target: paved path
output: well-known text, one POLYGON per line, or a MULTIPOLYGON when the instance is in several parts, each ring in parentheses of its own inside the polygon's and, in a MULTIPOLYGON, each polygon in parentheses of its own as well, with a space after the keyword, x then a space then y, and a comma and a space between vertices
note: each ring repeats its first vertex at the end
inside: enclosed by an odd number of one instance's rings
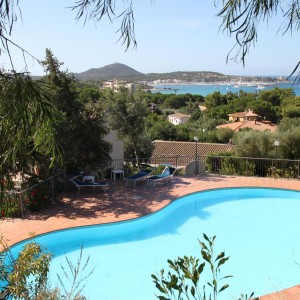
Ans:
MULTIPOLYGON (((55 230, 84 225, 100 224, 104 223, 113 222, 139 217, 155 211, 163 207, 178 197, 195 192, 210 189, 229 187, 254 187, 252 186, 282 188, 300 190, 300 180, 294 180, 227 176, 213 176, 209 176, 201 177, 175 176, 171 184, 165 186, 149 187, 143 184, 135 187, 126 187, 123 181, 110 182, 110 189, 105 195, 102 190, 85 189, 78 193, 73 191, 64 192, 56 203, 43 212, 32 215, 25 219, 21 219, 5 220, 0 223, 0 232, 10 245, 29 237, 30 233, 40 234, 55 230)), ((300 291, 298 286, 281 294, 272 295, 267 298, 263 297, 263 300, 287 299, 291 300, 300 299, 300 291), (294 290, 293 295, 297 294, 297 298, 293 298, 290 294, 287 298, 284 293, 290 293, 294 290), (277 298, 269 298, 273 296, 277 298)))

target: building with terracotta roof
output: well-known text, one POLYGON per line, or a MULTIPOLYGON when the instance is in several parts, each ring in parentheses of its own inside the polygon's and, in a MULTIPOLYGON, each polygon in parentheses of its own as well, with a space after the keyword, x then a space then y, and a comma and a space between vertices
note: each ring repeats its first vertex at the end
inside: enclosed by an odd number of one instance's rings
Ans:
POLYGON ((268 121, 261 121, 261 117, 260 116, 249 109, 248 111, 244 112, 235 112, 237 113, 228 114, 229 120, 232 123, 224 124, 217 126, 218 129, 222 128, 226 128, 230 129, 234 131, 238 131, 242 129, 248 128, 253 130, 264 131, 268 130, 272 132, 276 131, 277 127, 276 125, 272 124, 272 122, 268 121))
POLYGON ((230 114, 228 114, 229 120, 231 122, 237 122, 242 121, 240 122, 247 121, 259 120, 260 116, 255 113, 251 110, 249 108, 249 111, 241 112, 237 112, 230 114))
POLYGON ((245 121, 243 122, 235 122, 221 125, 217 126, 218 129, 222 128, 226 128, 230 129, 234 131, 238 131, 242 129, 248 128, 249 129, 261 131, 265 131, 268 130, 272 132, 276 131, 277 127, 277 126, 268 121, 264 122, 258 121, 245 121))

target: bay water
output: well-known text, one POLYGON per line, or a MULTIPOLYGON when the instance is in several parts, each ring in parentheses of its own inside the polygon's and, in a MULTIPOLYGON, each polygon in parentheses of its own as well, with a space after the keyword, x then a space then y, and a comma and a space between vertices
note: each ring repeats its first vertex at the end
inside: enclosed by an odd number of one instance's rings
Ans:
POLYGON ((157 84, 153 86, 152 93, 173 94, 185 94, 189 93, 189 94, 206 96, 215 92, 219 92, 222 94, 227 94, 228 92, 237 93, 241 91, 255 93, 259 93, 266 90, 271 90, 277 87, 283 89, 288 88, 292 88, 298 97, 300 94, 300 85, 293 84, 293 82, 275 83, 269 83, 265 85, 260 85, 261 89, 256 85, 249 86, 245 85, 240 85, 242 86, 237 87, 233 85, 221 84, 190 84, 186 83, 178 84, 157 84))

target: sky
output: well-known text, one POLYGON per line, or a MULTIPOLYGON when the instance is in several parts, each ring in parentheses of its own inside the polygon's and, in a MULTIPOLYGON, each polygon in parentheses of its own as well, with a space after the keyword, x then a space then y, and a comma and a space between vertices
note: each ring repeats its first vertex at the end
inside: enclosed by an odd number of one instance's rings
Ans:
MULTIPOLYGON (((92 21, 87 23, 75 21, 76 13, 70 8, 77 0, 19 0, 19 4, 22 15, 14 25, 11 39, 38 59, 43 60, 45 56, 45 49, 50 48, 54 55, 59 61, 64 62, 62 69, 71 72, 78 73, 86 71, 92 68, 99 68, 117 62, 124 64, 142 73, 159 73, 181 71, 208 71, 219 72, 227 75, 274 76, 285 76, 290 74, 299 60, 299 50, 300 40, 298 34, 282 36, 278 31, 283 20, 278 16, 267 24, 261 24, 257 42, 247 57, 245 66, 232 62, 225 63, 227 55, 235 43, 235 38, 219 30, 222 20, 217 14, 221 6, 214 6, 214 0, 134 0, 135 29, 137 42, 137 49, 127 49, 118 41, 120 20, 116 19, 112 24, 107 18, 96 24, 92 21)), ((17 71, 28 71, 33 75, 44 75, 44 69, 35 61, 26 55, 27 70, 22 53, 15 48, 11 47, 14 67, 17 71)), ((2 53, 0 57, 1 68, 11 70, 8 58, 2 53)), ((122 8, 122 0, 117 1, 122 8)))

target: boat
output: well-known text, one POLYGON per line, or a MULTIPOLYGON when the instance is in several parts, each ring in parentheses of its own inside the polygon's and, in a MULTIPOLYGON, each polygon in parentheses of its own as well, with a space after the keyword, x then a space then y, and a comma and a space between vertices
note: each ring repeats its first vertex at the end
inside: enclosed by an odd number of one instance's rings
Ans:
POLYGON ((260 90, 265 88, 265 86, 259 84, 256 88, 256 89, 260 90))

